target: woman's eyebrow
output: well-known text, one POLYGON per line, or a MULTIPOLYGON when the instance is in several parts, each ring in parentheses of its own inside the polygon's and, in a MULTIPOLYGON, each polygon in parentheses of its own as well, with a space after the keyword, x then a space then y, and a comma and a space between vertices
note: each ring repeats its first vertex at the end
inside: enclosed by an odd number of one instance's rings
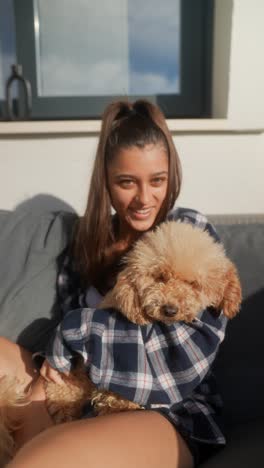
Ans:
MULTIPOLYGON (((133 178, 137 178, 137 176, 132 174, 124 173, 120 174, 116 174, 116 176, 114 177, 119 178, 128 177, 133 178)), ((168 171, 162 171, 158 172, 150 174, 150 177, 155 177, 163 175, 168 175, 168 171)))
POLYGON ((163 175, 168 175, 168 171, 159 171, 161 172, 154 173, 150 176, 153 176, 151 177, 163 175))

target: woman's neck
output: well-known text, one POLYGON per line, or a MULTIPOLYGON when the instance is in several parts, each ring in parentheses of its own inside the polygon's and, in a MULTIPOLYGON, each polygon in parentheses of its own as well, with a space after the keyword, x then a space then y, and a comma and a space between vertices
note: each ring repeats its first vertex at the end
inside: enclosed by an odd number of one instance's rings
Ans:
POLYGON ((138 231, 135 231, 129 228, 130 227, 126 224, 121 222, 117 219, 116 224, 116 240, 115 244, 118 250, 120 247, 120 251, 125 250, 132 246, 133 243, 136 242, 143 233, 138 231))

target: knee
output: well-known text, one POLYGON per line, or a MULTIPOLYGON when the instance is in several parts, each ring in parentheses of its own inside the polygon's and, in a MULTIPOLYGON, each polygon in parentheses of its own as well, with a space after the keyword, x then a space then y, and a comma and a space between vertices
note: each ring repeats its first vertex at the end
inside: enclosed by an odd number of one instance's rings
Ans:
POLYGON ((5 337, 0 336, 0 376, 6 375, 9 374, 9 371, 12 366, 12 356, 14 348, 16 345, 5 337))
POLYGON ((29 376, 32 377, 34 368, 33 367, 31 355, 28 351, 4 337, 0 337, 0 376, 6 375, 15 376, 19 379, 25 380, 24 378, 28 379, 29 376))
POLYGON ((15 344, 10 340, 2 336, 0 336, 0 348, 1 350, 3 346, 8 346, 10 345, 11 346, 15 344))

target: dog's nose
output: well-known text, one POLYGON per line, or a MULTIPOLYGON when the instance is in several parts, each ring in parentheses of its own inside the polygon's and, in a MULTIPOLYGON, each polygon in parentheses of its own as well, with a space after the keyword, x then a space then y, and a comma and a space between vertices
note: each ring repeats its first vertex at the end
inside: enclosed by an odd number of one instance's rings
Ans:
POLYGON ((163 312, 165 316, 170 317, 172 317, 176 315, 178 311, 178 307, 176 306, 164 305, 162 308, 162 312, 163 312))

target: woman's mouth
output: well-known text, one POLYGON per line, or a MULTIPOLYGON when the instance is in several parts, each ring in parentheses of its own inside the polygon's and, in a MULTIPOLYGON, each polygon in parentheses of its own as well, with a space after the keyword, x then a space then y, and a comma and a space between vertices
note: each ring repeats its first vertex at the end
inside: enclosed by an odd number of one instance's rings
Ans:
POLYGON ((153 208, 146 208, 142 209, 130 209, 131 212, 133 217, 137 219, 145 219, 149 217, 151 213, 152 209, 153 208))

